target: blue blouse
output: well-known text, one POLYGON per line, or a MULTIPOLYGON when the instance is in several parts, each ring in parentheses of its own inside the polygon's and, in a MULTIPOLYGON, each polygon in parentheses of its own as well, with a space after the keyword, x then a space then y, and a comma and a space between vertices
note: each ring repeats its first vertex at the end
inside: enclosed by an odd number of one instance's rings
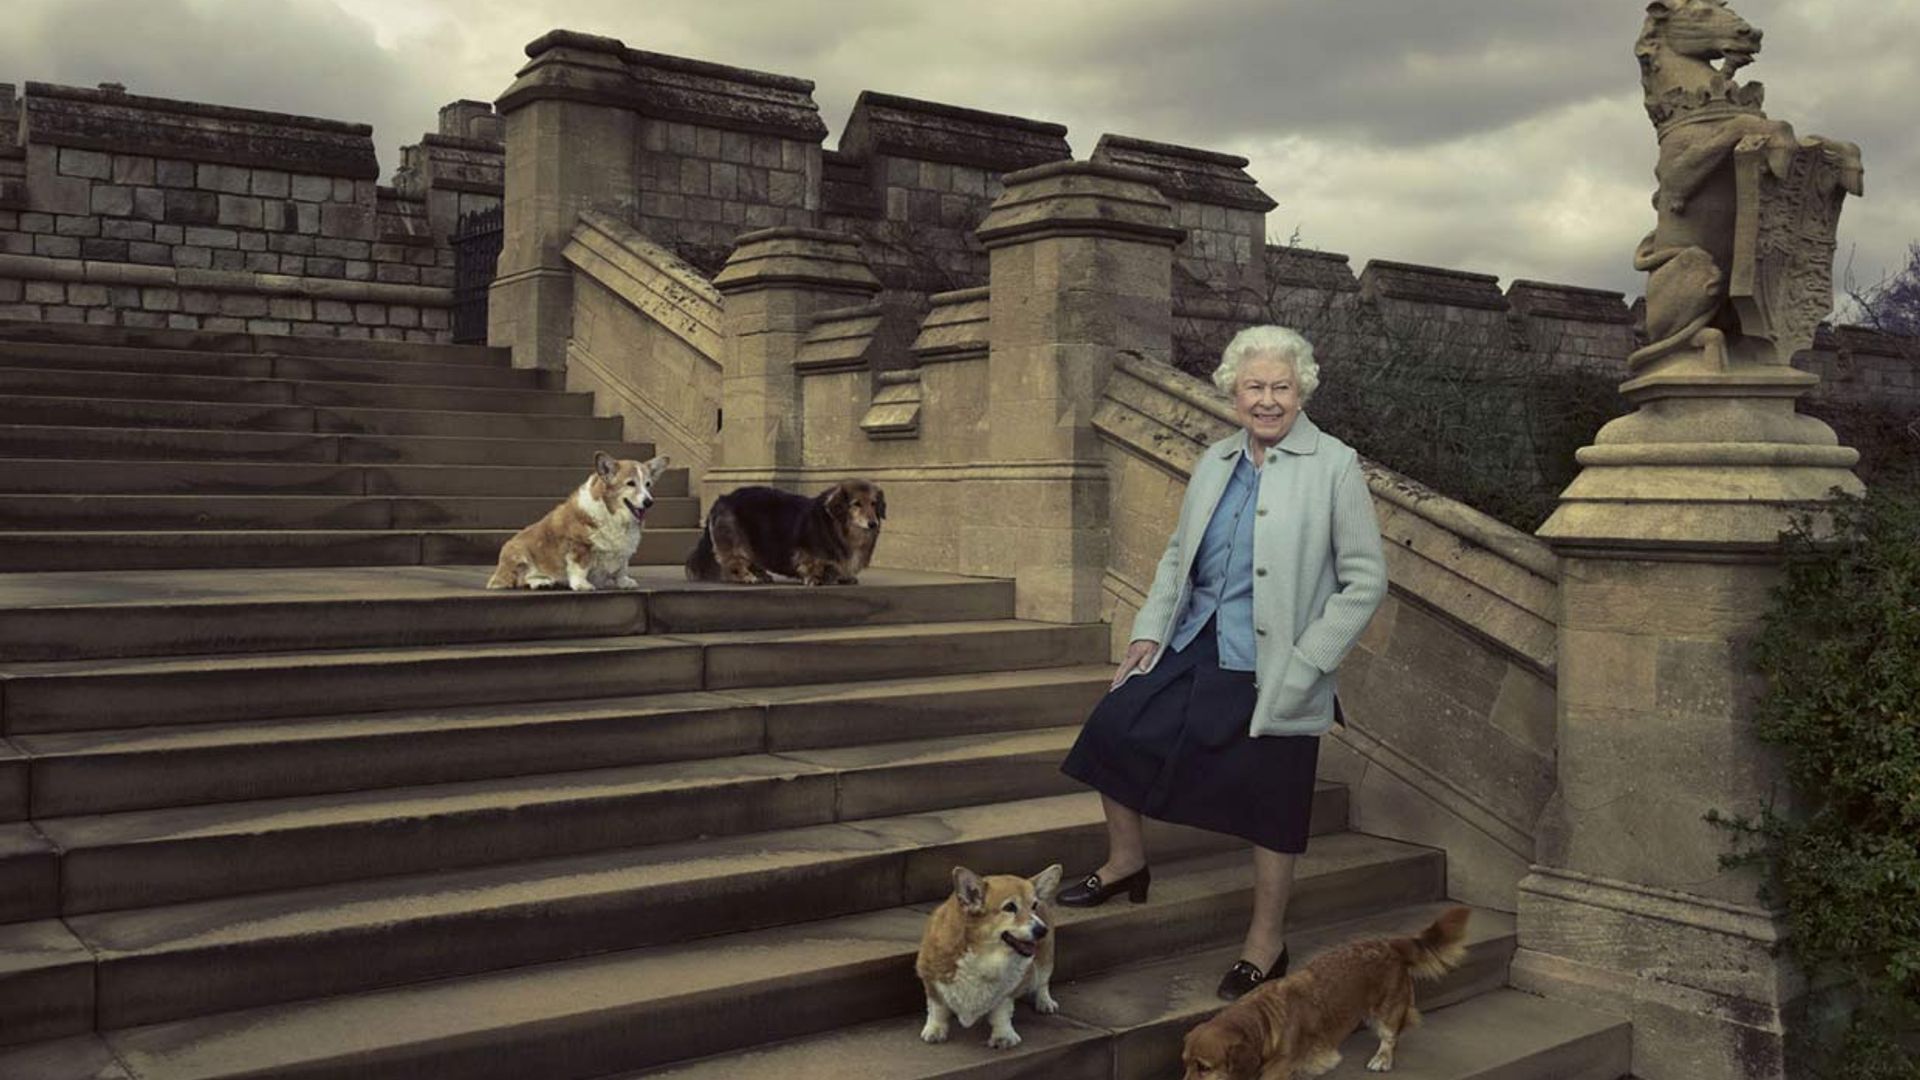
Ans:
POLYGON ((1254 672, 1256 652, 1252 610, 1254 525, 1260 475, 1243 451, 1209 522, 1192 565, 1191 578, 1193 584, 1188 605, 1176 627, 1170 647, 1178 651, 1190 645, 1211 618, 1215 618, 1219 661, 1221 669, 1254 672))

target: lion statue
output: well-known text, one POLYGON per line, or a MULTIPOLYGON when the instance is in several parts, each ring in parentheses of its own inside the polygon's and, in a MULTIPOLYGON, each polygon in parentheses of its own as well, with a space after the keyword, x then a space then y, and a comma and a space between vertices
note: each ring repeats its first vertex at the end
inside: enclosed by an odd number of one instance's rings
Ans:
POLYGON ((1735 150, 1763 152, 1772 175, 1784 178, 1798 148, 1817 147, 1838 165, 1852 193, 1859 194, 1859 150, 1852 144, 1818 138, 1798 141, 1790 124, 1769 119, 1762 109, 1764 89, 1760 82, 1738 83, 1732 76, 1760 53, 1762 33, 1727 6, 1726 0, 1652 0, 1636 47, 1646 108, 1658 135, 1656 225, 1635 250, 1634 268, 1648 273, 1646 324, 1648 344, 1628 357, 1631 371, 1688 346, 1702 348, 1725 362, 1725 339, 1740 330, 1728 300, 1728 280, 1733 258, 1737 203, 1732 162, 1735 150))

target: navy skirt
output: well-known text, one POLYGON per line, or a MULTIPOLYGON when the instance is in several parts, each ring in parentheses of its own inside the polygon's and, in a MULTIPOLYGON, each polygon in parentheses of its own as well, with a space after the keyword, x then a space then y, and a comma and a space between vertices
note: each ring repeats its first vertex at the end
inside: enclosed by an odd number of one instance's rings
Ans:
POLYGON ((1272 851, 1297 854, 1306 851, 1316 779, 1319 736, 1248 736, 1256 696, 1253 673, 1220 669, 1215 626, 1211 620, 1185 650, 1167 652, 1150 673, 1132 677, 1104 697, 1089 716, 1061 771, 1120 803, 1151 818, 1237 836, 1272 851))

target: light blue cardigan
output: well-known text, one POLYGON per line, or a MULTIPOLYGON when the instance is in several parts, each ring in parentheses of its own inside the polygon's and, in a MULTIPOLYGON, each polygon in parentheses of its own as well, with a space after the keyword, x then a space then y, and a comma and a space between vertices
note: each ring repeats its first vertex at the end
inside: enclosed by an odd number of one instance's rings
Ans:
MULTIPOLYGON (((1302 412, 1260 471, 1255 518, 1253 608, 1255 625, 1257 698, 1250 724, 1250 735, 1319 735, 1333 726, 1334 673, 1386 595, 1387 579, 1377 519, 1356 451, 1321 431, 1302 412)), ((1248 436, 1243 430, 1208 447, 1196 461, 1174 530, 1145 601, 1134 622, 1131 637, 1163 644, 1136 674, 1152 670, 1188 601, 1192 560, 1248 436)))

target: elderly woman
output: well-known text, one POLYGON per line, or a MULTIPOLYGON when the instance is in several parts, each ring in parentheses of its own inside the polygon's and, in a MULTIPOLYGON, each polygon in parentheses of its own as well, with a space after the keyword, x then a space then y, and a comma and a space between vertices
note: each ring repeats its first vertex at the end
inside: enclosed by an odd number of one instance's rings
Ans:
POLYGON ((1386 575, 1376 517, 1355 450, 1317 428, 1302 410, 1320 381, 1311 345, 1298 333, 1273 325, 1244 329, 1227 345, 1213 380, 1231 398, 1241 430, 1207 448, 1195 463, 1178 519, 1108 693, 1092 712, 1062 770, 1101 792, 1108 833, 1107 859, 1095 872, 1059 895, 1062 905, 1095 906, 1124 891, 1134 903, 1146 900, 1149 880, 1143 816, 1243 837, 1253 845, 1254 911, 1239 959, 1220 982, 1219 995, 1230 1000, 1287 971, 1283 929, 1297 855, 1306 850, 1320 736, 1336 722, 1335 671, 1386 594, 1386 575))

